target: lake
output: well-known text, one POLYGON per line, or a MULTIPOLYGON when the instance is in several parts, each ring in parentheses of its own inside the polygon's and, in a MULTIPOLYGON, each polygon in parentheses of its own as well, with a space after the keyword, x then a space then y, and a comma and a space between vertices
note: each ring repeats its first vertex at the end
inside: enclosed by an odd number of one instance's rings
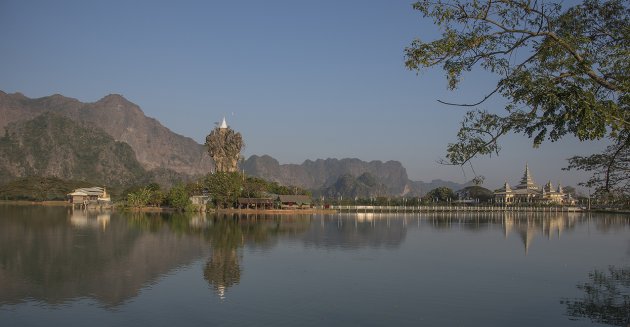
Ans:
POLYGON ((630 289, 630 215, 567 213, 457 213, 290 215, 217 215, 162 213, 87 212, 61 207, 0 205, 0 326, 378 326, 568 326, 623 325, 628 314, 628 293, 630 289))

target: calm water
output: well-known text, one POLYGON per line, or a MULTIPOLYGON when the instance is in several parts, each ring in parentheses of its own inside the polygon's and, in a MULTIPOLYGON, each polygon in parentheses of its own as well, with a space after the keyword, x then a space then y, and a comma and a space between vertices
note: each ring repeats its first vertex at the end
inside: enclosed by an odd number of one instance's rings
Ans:
POLYGON ((298 326, 590 326, 597 323, 623 324, 629 307, 621 302, 630 289, 630 216, 573 214, 380 214, 354 214, 299 216, 212 216, 165 214, 84 213, 67 209, 0 205, 0 325, 5 326, 298 326))

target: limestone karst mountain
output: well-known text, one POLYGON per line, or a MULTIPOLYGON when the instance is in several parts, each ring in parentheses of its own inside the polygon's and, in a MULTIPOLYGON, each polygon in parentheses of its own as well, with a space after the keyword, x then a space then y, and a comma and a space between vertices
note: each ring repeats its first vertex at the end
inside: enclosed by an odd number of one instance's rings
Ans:
POLYGON ((446 186, 457 190, 469 185, 439 180, 434 180, 427 183, 420 181, 411 181, 408 177, 405 167, 398 161, 373 161, 367 162, 356 158, 307 160, 300 164, 281 164, 275 159, 267 155, 253 155, 243 162, 243 168, 245 173, 287 185, 296 185, 307 189, 316 190, 320 193, 325 194, 331 193, 346 196, 362 196, 366 194, 376 195, 413 196, 421 196, 435 187, 446 186), (368 183, 363 183, 361 178, 362 174, 368 183))
MULTIPOLYGON (((187 137, 174 133, 153 118, 147 117, 139 107, 119 95, 109 95, 93 103, 86 103, 58 94, 41 98, 31 99, 19 93, 8 94, 0 90, 0 137, 4 136, 4 155, 0 159, 0 184, 16 178, 38 175, 63 178, 82 179, 89 175, 88 171, 97 172, 98 180, 118 184, 152 180, 167 186, 179 180, 185 181, 210 172, 214 165, 204 146, 187 137), (28 123, 46 113, 54 113, 44 120, 59 130, 40 135, 41 142, 27 136, 35 132, 36 126, 45 122, 28 123), (89 138, 94 137, 109 145, 95 149, 80 146, 76 135, 89 138), (40 154, 36 147, 46 142, 53 146, 45 146, 40 154), (22 130, 30 130, 25 134, 15 133, 22 130), (134 160, 141 168, 134 166, 134 160), (130 166, 125 169, 123 162, 130 166), (110 179, 104 174, 112 174, 110 179), (142 169, 145 173, 141 179, 142 169)), ((466 185, 437 180, 428 183, 409 180, 405 167, 398 161, 364 161, 356 158, 307 160, 300 164, 281 164, 273 157, 253 155, 241 164, 247 174, 277 182, 284 185, 293 185, 319 192, 348 193, 343 196, 370 194, 415 196, 424 194, 434 187, 445 186, 458 190, 466 185)))
POLYGON ((209 172, 212 168, 212 161, 203 146, 199 144, 192 139, 172 132, 155 119, 146 116, 138 106, 119 95, 112 94, 92 103, 84 103, 75 99, 56 94, 51 96, 33 99, 27 97, 19 93, 10 94, 0 91, 0 132, 10 123, 29 120, 46 112, 52 112, 87 126, 93 126, 102 130, 116 140, 129 144, 135 153, 136 158, 146 170, 159 169, 166 169, 189 175, 200 175, 209 172))
POLYGON ((4 135, 0 137, 0 183, 4 183, 16 178, 34 176, 47 176, 60 178, 66 180, 84 180, 106 185, 115 185, 120 186, 130 183, 142 181, 148 174, 135 157, 134 150, 126 143, 116 141, 101 130, 86 128, 62 116, 47 112, 31 120, 12 123, 5 127, 4 135))

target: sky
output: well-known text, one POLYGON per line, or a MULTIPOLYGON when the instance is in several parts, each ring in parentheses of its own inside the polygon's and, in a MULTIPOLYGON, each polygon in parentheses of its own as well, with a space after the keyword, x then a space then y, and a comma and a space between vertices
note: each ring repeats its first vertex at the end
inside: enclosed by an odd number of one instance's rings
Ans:
MULTIPOLYGON (((351 1, 62 1, 0 0, 0 90, 8 93, 19 92, 31 98, 60 94, 87 102, 94 102, 111 93, 120 94, 173 131, 202 143, 216 122, 225 117, 230 127, 242 133, 246 146, 243 156, 268 154, 282 163, 301 163, 306 159, 357 158, 364 160, 399 161, 406 167, 410 179, 428 181, 439 179, 464 182, 475 176, 470 168, 440 165, 437 161, 445 156, 447 144, 454 141, 466 109, 438 104, 437 99, 455 102, 475 102, 494 89, 496 78, 481 71, 471 71, 457 90, 449 92, 444 73, 438 67, 417 74, 404 67, 404 49, 415 37, 429 42, 439 36, 439 29, 412 9, 410 0, 351 1)), ((571 137, 533 149, 531 140, 521 135, 508 135, 501 142, 502 152, 497 156, 472 161, 475 173, 485 176, 487 188, 497 188, 506 180, 512 185, 518 184, 527 162, 537 184, 551 182, 574 186, 588 177, 584 173, 562 171, 568 157, 601 151, 606 145, 602 142, 581 143, 571 137)), ((483 109, 501 113, 503 101, 499 98, 485 103, 483 109)))

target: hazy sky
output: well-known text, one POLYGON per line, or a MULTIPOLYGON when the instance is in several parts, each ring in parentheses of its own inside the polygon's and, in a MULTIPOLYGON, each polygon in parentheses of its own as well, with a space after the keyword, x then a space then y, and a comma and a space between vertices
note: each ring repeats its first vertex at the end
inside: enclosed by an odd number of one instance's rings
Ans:
MULTIPOLYGON (((110 93, 121 94, 172 130, 202 143, 216 121, 225 116, 230 126, 243 134, 246 143, 245 156, 269 154, 283 163, 300 163, 307 159, 356 157, 365 160, 398 160, 405 166, 411 179, 429 181, 437 178, 462 182, 472 177, 470 170, 464 175, 459 167, 441 166, 435 162, 444 156, 446 145, 453 141, 466 109, 441 105, 437 99, 459 102, 476 101, 493 88, 495 81, 492 76, 478 71, 465 75, 463 86, 453 92, 447 90, 443 71, 435 69, 417 75, 404 67, 404 49, 415 37, 430 41, 440 34, 438 29, 411 9, 411 1, 118 1, 0 1, 0 91, 19 92, 33 98, 58 93, 91 103, 110 93)), ((581 143, 568 139, 533 149, 530 140, 512 134, 503 140, 500 156, 472 161, 477 173, 486 176, 486 187, 495 188, 506 179, 513 185, 517 183, 527 161, 537 183, 542 184, 548 180, 571 186, 586 178, 583 174, 561 171, 570 155, 591 153, 603 149, 604 143, 581 143)), ((501 98, 487 103, 484 108, 493 111, 501 111, 501 98)))

